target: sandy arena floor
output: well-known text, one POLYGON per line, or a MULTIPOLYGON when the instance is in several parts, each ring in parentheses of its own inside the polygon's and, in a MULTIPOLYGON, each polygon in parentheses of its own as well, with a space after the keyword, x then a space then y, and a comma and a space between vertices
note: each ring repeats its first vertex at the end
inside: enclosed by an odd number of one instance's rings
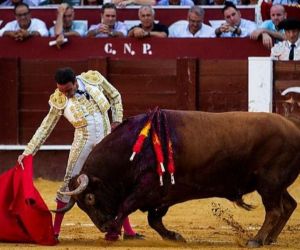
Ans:
MULTIPOLYGON (((177 205, 172 207, 164 218, 165 226, 172 230, 180 232, 186 239, 187 243, 175 243, 162 240, 158 234, 147 225, 147 215, 139 211, 130 216, 132 224, 137 231, 145 235, 146 239, 142 241, 126 241, 120 240, 114 243, 107 243, 104 239, 104 234, 97 230, 88 217, 76 206, 65 216, 60 237, 60 242, 57 246, 51 247, 45 247, 28 244, 8 244, 0 243, 0 249, 73 249, 97 249, 106 248, 118 250, 139 249, 149 249, 153 250, 160 249, 176 250, 183 249, 217 249, 221 250, 230 249, 243 249, 249 235, 254 235, 257 231, 262 223, 264 216, 264 210, 260 198, 255 192, 245 197, 245 201, 257 207, 254 210, 249 212, 237 207, 232 203, 223 199, 208 199, 192 201, 177 205)), ((271 246, 260 248, 261 249, 300 249, 300 210, 298 207, 292 216, 280 236, 277 243, 271 246)), ((50 209, 55 209, 55 204, 54 200, 55 193, 60 183, 39 179, 34 182, 37 188, 45 200, 50 209)), ((290 188, 291 193, 298 203, 300 202, 300 178, 290 188)))

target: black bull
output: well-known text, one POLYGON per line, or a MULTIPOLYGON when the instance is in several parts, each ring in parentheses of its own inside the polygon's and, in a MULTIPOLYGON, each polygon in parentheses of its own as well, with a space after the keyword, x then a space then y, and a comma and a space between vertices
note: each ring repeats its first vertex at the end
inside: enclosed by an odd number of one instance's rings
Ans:
POLYGON ((163 224, 162 218, 167 212, 169 207, 177 203, 199 198, 218 197, 226 198, 247 209, 251 207, 243 202, 242 196, 255 190, 260 194, 266 213, 264 223, 254 238, 248 241, 248 246, 253 247, 271 243, 275 241, 295 209, 297 204, 287 191, 287 187, 291 185, 298 176, 300 165, 300 131, 297 126, 295 119, 288 119, 275 114, 238 112, 218 113, 209 113, 193 111, 180 111, 164 110, 168 122, 169 134, 173 144, 174 158, 176 168, 175 177, 175 185, 170 184, 170 174, 164 174, 164 185, 160 186, 159 177, 156 171, 157 164, 151 140, 146 139, 142 151, 131 161, 132 148, 147 119, 147 114, 135 116, 128 119, 96 146, 88 158, 78 178, 74 177, 70 183, 72 200, 76 201, 79 207, 86 212, 98 228, 103 232, 120 233, 122 222, 127 216, 138 209, 148 212, 148 224, 165 239, 176 240, 184 240, 180 234, 167 230, 163 224))

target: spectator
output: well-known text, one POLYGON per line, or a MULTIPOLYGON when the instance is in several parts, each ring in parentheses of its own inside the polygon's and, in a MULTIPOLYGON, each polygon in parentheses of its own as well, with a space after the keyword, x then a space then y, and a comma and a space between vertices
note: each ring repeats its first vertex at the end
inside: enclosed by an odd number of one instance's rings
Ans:
POLYGON ((279 30, 278 28, 278 24, 285 19, 286 19, 286 14, 284 6, 282 5, 276 4, 278 5, 273 5, 270 9, 270 15, 271 19, 263 22, 260 27, 251 33, 250 38, 256 40, 260 37, 262 37, 262 41, 264 46, 270 49, 272 48, 273 44, 273 38, 275 39, 275 43, 284 39, 284 31, 283 29, 279 30))
POLYGON ((77 5, 77 6, 81 4, 81 0, 45 0, 39 3, 40 6, 51 5, 58 5, 64 3, 65 3, 71 6, 77 5))
POLYGON ((299 0, 273 0, 273 5, 277 4, 286 5, 298 5, 300 3, 299 0))
POLYGON ((258 4, 258 0, 241 0, 240 3, 242 5, 254 5, 258 4))
POLYGON ((139 8, 138 15, 141 22, 138 26, 135 26, 131 28, 128 34, 129 37, 141 38, 148 37, 167 37, 168 35, 168 30, 167 26, 164 25, 159 23, 155 23, 154 19, 155 15, 155 12, 153 8, 149 5, 144 5, 139 8))
POLYGON ((112 4, 113 2, 116 6, 120 7, 124 7, 123 8, 129 5, 154 5, 156 4, 156 0, 112 0, 112 4))
POLYGON ((180 5, 181 6, 194 6, 194 2, 191 0, 160 0, 157 4, 157 5, 164 6, 180 5))
POLYGON ((103 5, 103 0, 83 0, 83 5, 94 6, 103 5))
POLYGON ((227 2, 231 2, 236 5, 240 5, 241 3, 241 1, 239 0, 207 0, 209 5, 223 5, 227 2))
POLYGON ((100 23, 96 25, 91 25, 87 34, 88 37, 123 37, 127 35, 127 29, 125 24, 119 21, 117 21, 117 13, 116 6, 112 3, 107 3, 102 6, 101 13, 101 23, 100 23))
POLYGON ((255 23, 249 20, 243 19, 241 18, 241 14, 240 12, 235 5, 231 2, 225 2, 225 6, 223 7, 222 12, 224 16, 225 22, 219 27, 215 30, 215 33, 217 37, 248 37, 257 27, 255 23))
POLYGON ((71 6, 67 4, 64 3, 58 6, 57 17, 56 21, 55 26, 51 27, 50 30, 50 36, 53 37, 57 37, 56 40, 58 46, 60 46, 63 42, 64 38, 70 36, 83 36, 86 34, 87 30, 87 25, 81 21, 74 21, 74 8, 71 6))
POLYGON ((24 3, 21 3, 14 8, 14 12, 15 14, 16 20, 9 22, 1 29, 0 36, 6 36, 11 37, 18 41, 22 41, 34 36, 48 36, 48 31, 46 25, 43 21, 40 20, 35 18, 31 18, 31 15, 30 10, 28 5, 24 3))
POLYGON ((37 6, 39 4, 39 0, 4 0, 1 4, 0 2, 0 6, 14 6, 14 7, 21 3, 25 3, 29 6, 37 6))
POLYGON ((284 29, 285 31, 285 36, 286 40, 282 42, 280 42, 274 45, 274 46, 271 50, 271 58, 274 60, 300 60, 300 36, 299 38, 300 32, 300 21, 295 19, 286 19, 279 23, 278 28, 280 29, 284 29))
POLYGON ((169 37, 192 37, 196 38, 196 37, 200 38, 209 37, 215 37, 214 29, 211 27, 203 23, 204 19, 204 13, 205 15, 204 9, 203 9, 198 6, 193 6, 189 9, 188 14, 187 21, 180 21, 176 22, 169 27, 169 37))

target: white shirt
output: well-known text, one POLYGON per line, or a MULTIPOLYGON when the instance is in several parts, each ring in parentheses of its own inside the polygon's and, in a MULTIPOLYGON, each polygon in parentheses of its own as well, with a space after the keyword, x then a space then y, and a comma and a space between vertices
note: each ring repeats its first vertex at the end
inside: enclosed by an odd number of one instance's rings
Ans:
MULTIPOLYGON (((44 37, 49 35, 48 30, 45 23, 42 21, 38 19, 34 18, 32 18, 31 21, 29 28, 27 30, 30 32, 35 31, 39 32, 41 36, 45 36, 44 37)), ((15 19, 14 21, 8 22, 0 31, 0 36, 2 36, 5 31, 16 31, 21 29, 17 21, 15 19)))
POLYGON ((257 29, 257 26, 255 22, 249 20, 243 19, 241 19, 241 21, 239 25, 237 27, 241 29, 241 34, 239 36, 230 32, 223 33, 219 36, 222 37, 246 37, 250 36, 250 35, 253 31, 257 29))
MULTIPOLYGON (((22 3, 25 3, 29 5, 30 6, 38 6, 39 2, 39 0, 23 0, 22 3)), ((13 6, 13 4, 11 0, 8 0, 4 1, 4 2, 0 4, 0 6, 13 6)))
POLYGON ((202 24, 201 28, 194 34, 191 33, 188 27, 189 22, 185 20, 181 20, 174 23, 169 27, 169 37, 188 38, 204 38, 215 37, 215 33, 213 28, 203 23, 202 24))
MULTIPOLYGON (((289 60, 289 55, 291 47, 291 43, 288 41, 283 41, 276 44, 275 44, 271 50, 271 58, 274 60, 281 60, 285 61, 289 60)), ((294 60, 300 60, 300 39, 299 37, 295 44, 296 46, 294 49, 294 60)))
MULTIPOLYGON (((123 22, 117 21, 114 26, 113 31, 116 32, 120 32, 124 34, 124 36, 127 36, 127 28, 125 24, 123 22)), ((95 29, 99 29, 101 25, 101 23, 95 25, 91 25, 88 31, 95 30, 95 29)), ((96 37, 109 37, 109 35, 105 33, 100 33, 95 36, 96 37)))

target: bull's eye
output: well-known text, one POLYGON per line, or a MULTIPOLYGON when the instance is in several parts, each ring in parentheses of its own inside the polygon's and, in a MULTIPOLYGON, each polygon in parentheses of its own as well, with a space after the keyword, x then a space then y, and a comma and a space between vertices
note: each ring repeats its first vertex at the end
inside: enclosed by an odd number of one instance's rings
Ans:
POLYGON ((91 206, 95 204, 95 198, 94 194, 89 193, 85 195, 85 202, 86 204, 91 206))

